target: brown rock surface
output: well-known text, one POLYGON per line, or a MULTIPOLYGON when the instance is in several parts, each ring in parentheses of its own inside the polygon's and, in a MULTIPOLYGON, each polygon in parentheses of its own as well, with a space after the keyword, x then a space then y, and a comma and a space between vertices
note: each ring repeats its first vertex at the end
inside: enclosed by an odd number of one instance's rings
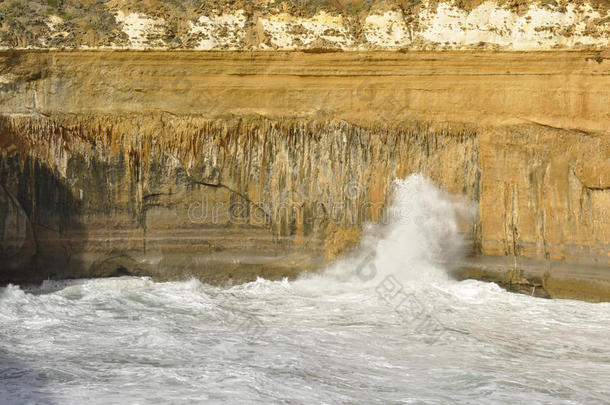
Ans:
POLYGON ((87 52, 7 51, 0 54, 0 179, 8 192, 19 200, 32 225, 37 250, 29 266, 5 267, 0 278, 9 282, 34 265, 40 278, 147 273, 161 279, 195 275, 212 282, 249 280, 257 275, 294 277, 300 269, 317 267, 355 241, 362 223, 378 220, 388 200, 390 181, 420 171, 440 186, 479 205, 475 224, 464 223, 462 229, 472 242, 472 254, 541 259, 542 265, 507 267, 478 277, 545 279, 539 284, 551 296, 607 300, 610 266, 608 211, 610 207, 610 62, 591 52, 399 52, 300 53, 296 52, 87 52), (589 288, 567 283, 572 265, 598 268, 592 295, 576 293, 589 288))

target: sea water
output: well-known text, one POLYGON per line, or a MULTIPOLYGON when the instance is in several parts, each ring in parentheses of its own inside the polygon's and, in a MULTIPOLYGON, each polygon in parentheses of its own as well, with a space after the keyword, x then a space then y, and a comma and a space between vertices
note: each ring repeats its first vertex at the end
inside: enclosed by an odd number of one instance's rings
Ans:
POLYGON ((395 184, 393 202, 384 224, 368 226, 358 250, 322 272, 306 274, 294 281, 258 281, 230 287, 209 286, 196 280, 156 283, 146 278, 128 277, 43 283, 42 287, 25 289, 13 285, 0 289, 0 404, 181 404, 204 403, 259 404, 283 403, 306 404, 494 404, 498 403, 559 404, 601 404, 610 402, 610 304, 543 299, 506 292, 494 284, 472 281, 452 281, 448 271, 463 250, 456 223, 470 210, 417 175, 395 184))

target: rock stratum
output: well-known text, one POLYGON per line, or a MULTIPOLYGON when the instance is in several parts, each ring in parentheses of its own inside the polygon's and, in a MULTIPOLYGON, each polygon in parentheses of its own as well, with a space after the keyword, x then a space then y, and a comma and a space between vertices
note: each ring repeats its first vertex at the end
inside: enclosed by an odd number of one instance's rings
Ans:
POLYGON ((187 12, 198 4, 188 19, 173 6, 148 0, 146 2, 49 2, 28 16, 45 15, 39 32, 34 24, 17 38, 3 15, 1 39, 8 49, 0 51, 0 282, 33 282, 48 278, 149 275, 161 280, 196 276, 207 282, 228 283, 255 279, 293 277, 304 269, 315 269, 356 247, 363 224, 380 222, 391 198, 391 181, 419 172, 473 208, 460 227, 468 242, 468 258, 453 266, 456 276, 492 280, 514 290, 550 297, 610 300, 610 58, 608 46, 607 2, 562 4, 561 2, 361 3, 291 6, 287 1, 264 4, 176 2, 187 12), (54 36, 44 18, 56 18, 47 10, 55 4, 75 25, 83 16, 101 16, 105 27, 79 31, 56 24, 67 35, 54 36), (432 26, 423 22, 432 12, 442 21, 441 42, 425 36, 432 26), (545 13, 563 13, 550 29, 535 29, 545 13), (312 21, 340 21, 333 32, 312 25, 312 21), (385 21, 382 30, 371 33, 366 21, 385 21), (246 16, 246 25, 230 25, 239 12, 246 16), (388 13, 402 13, 401 20, 387 25, 388 13), (491 30, 489 24, 503 20, 506 30, 491 30), (195 42, 184 32, 201 34, 195 42), (215 25, 209 22, 215 16, 225 22, 215 25), (290 21, 290 26, 267 22, 290 21))
POLYGON ((507 50, 602 49, 607 47, 610 33, 610 3, 606 0, 575 1, 557 0, 502 0, 494 1, 472 0, 446 1, 394 0, 382 1, 360 0, 237 0, 227 1, 205 0, 178 0, 172 1, 150 0, 14 0, 0 2, 0 48, 53 49, 183 49, 206 50, 356 50, 499 49, 507 50))

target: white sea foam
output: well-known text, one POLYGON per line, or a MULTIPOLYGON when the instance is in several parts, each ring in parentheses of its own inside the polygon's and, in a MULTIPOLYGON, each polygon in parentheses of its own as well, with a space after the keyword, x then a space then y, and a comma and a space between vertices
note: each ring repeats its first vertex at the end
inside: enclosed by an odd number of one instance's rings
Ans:
POLYGON ((415 176, 396 184, 390 224, 370 228, 358 253, 334 265, 321 275, 305 277, 293 282, 262 280, 229 288, 212 287, 196 281, 155 283, 146 278, 119 278, 45 283, 41 288, 26 292, 13 285, 0 290, 0 403, 91 404, 122 403, 387 403, 478 404, 526 402, 536 404, 604 403, 609 396, 610 358, 607 335, 610 327, 610 305, 563 300, 545 300, 506 292, 495 285, 476 281, 454 282, 444 272, 451 255, 459 254, 461 244, 456 221, 464 209, 422 177, 415 176), (357 275, 357 267, 370 255, 377 271, 373 278, 357 275), (399 306, 393 298, 402 294, 409 299, 399 306), (430 327, 430 320, 438 321, 442 328, 430 327), (401 287, 389 296, 389 287, 401 287))

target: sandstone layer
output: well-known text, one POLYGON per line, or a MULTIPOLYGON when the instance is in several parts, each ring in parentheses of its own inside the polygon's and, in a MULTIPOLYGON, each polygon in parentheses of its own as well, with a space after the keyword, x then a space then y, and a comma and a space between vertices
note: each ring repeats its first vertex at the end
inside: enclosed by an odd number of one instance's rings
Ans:
POLYGON ((610 300, 610 132, 610 62, 593 51, 513 52, 213 52, 13 51, 0 52, 0 202, 3 208, 1 282, 23 282, 47 278, 139 274, 165 279, 194 275, 211 282, 240 282, 263 276, 271 278, 292 277, 304 269, 315 269, 355 246, 363 223, 381 221, 391 195, 391 180, 419 172, 476 207, 477 217, 462 224, 471 258, 454 269, 459 276, 491 279, 518 290, 535 290, 545 296, 610 300))

